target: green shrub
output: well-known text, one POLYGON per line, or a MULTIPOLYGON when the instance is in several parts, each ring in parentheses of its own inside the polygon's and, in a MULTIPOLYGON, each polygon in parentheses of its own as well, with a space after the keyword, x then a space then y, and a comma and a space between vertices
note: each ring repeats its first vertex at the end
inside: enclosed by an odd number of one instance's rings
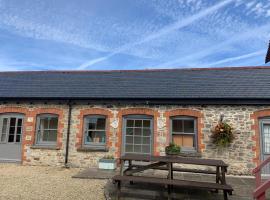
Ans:
POLYGON ((167 154, 179 154, 181 151, 181 147, 178 145, 174 143, 170 143, 169 146, 166 146, 165 150, 167 154))

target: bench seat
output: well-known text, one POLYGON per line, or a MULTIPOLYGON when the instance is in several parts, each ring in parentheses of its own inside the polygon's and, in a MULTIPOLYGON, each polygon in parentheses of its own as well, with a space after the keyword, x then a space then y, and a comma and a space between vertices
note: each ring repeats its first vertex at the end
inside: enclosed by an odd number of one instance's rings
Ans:
POLYGON ((224 190, 229 191, 233 191, 233 189, 230 185, 224 184, 226 185, 222 185, 217 183, 201 182, 195 181, 181 180, 175 179, 171 180, 163 178, 150 177, 138 176, 125 176, 117 175, 113 177, 114 182, 115 181, 129 181, 145 183, 161 184, 166 185, 172 185, 190 188, 194 188, 207 189, 211 190, 212 189, 224 190))
POLYGON ((112 178, 115 183, 116 181, 119 185, 118 184, 118 189, 120 189, 120 183, 123 182, 134 182, 147 183, 172 186, 177 186, 185 188, 201 189, 208 190, 223 190, 224 194, 224 199, 228 199, 227 198, 226 192, 230 195, 232 195, 233 188, 229 185, 225 184, 224 185, 216 183, 204 182, 195 181, 183 180, 174 179, 170 180, 170 179, 151 177, 139 176, 125 176, 117 175, 112 178))

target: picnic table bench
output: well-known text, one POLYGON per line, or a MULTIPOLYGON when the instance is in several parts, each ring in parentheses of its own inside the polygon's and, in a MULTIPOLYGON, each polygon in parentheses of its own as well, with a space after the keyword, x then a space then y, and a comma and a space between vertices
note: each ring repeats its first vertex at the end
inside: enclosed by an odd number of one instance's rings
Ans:
POLYGON ((213 190, 217 193, 221 189, 223 192, 224 200, 228 199, 228 194, 232 195, 233 188, 226 183, 226 179, 225 174, 226 174, 228 165, 221 160, 192 158, 172 156, 156 156, 142 155, 128 154, 120 157, 120 175, 113 176, 113 180, 117 185, 117 198, 120 199, 121 187, 121 182, 129 182, 148 183, 162 185, 167 186, 168 192, 168 199, 171 199, 171 188, 174 186, 186 188, 190 188, 206 190, 213 190), (173 179, 173 172, 187 172, 207 174, 216 174, 216 182, 206 182, 185 180, 173 179), (167 170, 168 174, 167 178, 154 177, 138 176, 134 176, 135 173, 141 172, 148 169, 167 170), (199 165, 216 167, 215 171, 184 168, 173 167, 173 163, 199 165), (143 165, 133 165, 131 161, 141 161, 148 162, 151 164, 143 165), (127 169, 125 169, 125 161, 128 161, 128 165, 127 169))

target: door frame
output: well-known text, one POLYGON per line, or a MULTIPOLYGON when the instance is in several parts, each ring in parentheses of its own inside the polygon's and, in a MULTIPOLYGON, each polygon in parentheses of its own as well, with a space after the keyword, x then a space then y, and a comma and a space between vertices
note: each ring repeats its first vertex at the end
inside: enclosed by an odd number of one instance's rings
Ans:
MULTIPOLYGON (((8 123, 7 132, 5 140, 5 142, 1 142, 0 140, 0 145, 3 144, 3 145, 8 144, 16 144, 20 145, 19 160, 14 160, 14 162, 22 162, 23 154, 22 156, 23 148, 23 142, 24 128, 24 124, 25 114, 21 113, 0 113, 0 129, 2 129, 2 118, 8 118, 8 123), (20 142, 16 142, 16 139, 17 135, 18 134, 14 134, 14 138, 13 142, 8 142, 9 135, 10 123, 10 118, 16 118, 16 120, 15 133, 17 133, 17 127, 18 119, 22 119, 21 132, 20 138, 20 142)), ((12 162, 13 162, 13 159, 9 159, 7 158, 3 161, 12 162)), ((2 130, 0 130, 1 131, 0 138, 2 135, 2 130)))
MULTIPOLYGON (((270 153, 266 154, 265 155, 264 145, 263 127, 264 124, 266 124, 270 125, 270 117, 267 117, 259 119, 259 124, 260 140, 260 157, 261 163, 264 159, 265 161, 264 156, 267 155, 269 155, 270 157, 270 153)), ((266 176, 270 176, 270 172, 268 173, 262 173, 262 175, 266 176)), ((265 170, 262 170, 262 172, 265 172, 265 170)), ((268 165, 269 167, 269 164, 268 165)))
MULTIPOLYGON (((150 153, 149 155, 153 155, 154 151, 154 117, 151 115, 147 115, 137 114, 139 115, 134 114, 131 114, 123 116, 122 121, 123 119, 122 130, 122 141, 121 156, 125 155, 126 151, 125 153, 126 136, 126 123, 127 119, 133 119, 131 120, 141 119, 139 120, 149 119, 150 121, 151 134, 150 141, 150 153)), ((142 154, 144 155, 148 155, 149 154, 142 154)))

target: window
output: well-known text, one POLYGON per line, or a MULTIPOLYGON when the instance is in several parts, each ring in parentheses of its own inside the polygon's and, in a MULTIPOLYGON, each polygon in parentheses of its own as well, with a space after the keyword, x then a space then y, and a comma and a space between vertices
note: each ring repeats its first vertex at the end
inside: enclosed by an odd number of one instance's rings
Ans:
POLYGON ((37 131, 36 144, 41 145, 56 145, 57 140, 58 122, 58 117, 57 115, 45 114, 43 115, 39 115, 37 118, 37 131))
POLYGON ((89 116, 85 117, 84 124, 84 145, 86 146, 97 147, 105 148, 106 142, 106 118, 105 116, 97 115, 91 115, 93 116, 89 116))
POLYGON ((196 150, 197 146, 196 127, 196 119, 189 117, 173 117, 175 118, 171 118, 171 126, 172 142, 173 142, 181 147, 183 151, 192 151, 196 150))
POLYGON ((144 116, 137 115, 133 116, 129 116, 125 117, 124 122, 124 153, 148 154, 151 154, 152 148, 152 131, 153 133, 152 126, 152 118, 148 116, 144 116))

